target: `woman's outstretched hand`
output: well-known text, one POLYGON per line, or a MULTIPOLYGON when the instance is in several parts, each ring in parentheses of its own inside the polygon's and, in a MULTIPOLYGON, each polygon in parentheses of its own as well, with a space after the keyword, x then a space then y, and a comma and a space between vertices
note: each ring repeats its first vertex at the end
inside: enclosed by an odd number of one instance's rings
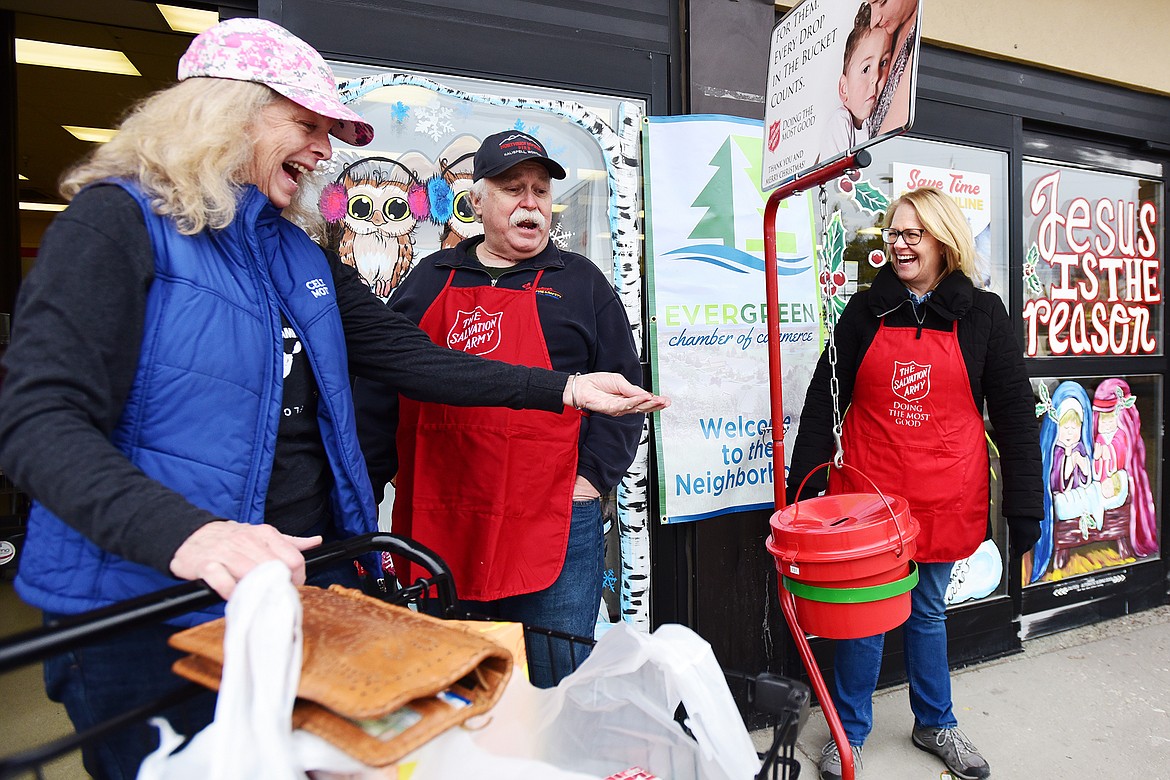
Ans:
POLYGON ((577 375, 568 381, 562 398, 566 406, 573 406, 612 416, 620 416, 633 413, 651 413, 666 409, 670 404, 669 398, 655 395, 631 383, 622 374, 602 372, 577 375))

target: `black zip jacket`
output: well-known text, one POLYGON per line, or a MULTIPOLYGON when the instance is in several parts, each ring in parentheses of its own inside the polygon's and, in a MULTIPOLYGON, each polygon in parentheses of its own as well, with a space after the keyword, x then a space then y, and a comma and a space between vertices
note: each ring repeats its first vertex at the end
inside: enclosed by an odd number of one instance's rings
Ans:
MULTIPOLYGON (((957 271, 942 279, 926 302, 924 320, 919 324, 906 289, 888 265, 880 269, 871 287, 852 296, 835 328, 841 415, 850 403, 858 369, 883 320, 887 326, 949 331, 958 320, 957 335, 977 410, 986 410, 1000 456, 1002 487, 1002 512, 1014 535, 1035 542, 1043 512, 1043 488, 1038 423, 1034 410, 1034 399, 1020 348, 1004 305, 994 293, 976 289, 968 277, 957 271)), ((814 468, 832 459, 835 449, 832 431, 832 406, 827 348, 821 355, 806 396, 787 482, 788 500, 793 501, 801 481, 814 468)), ((826 488, 827 476, 823 469, 812 475, 800 498, 815 496, 826 488)))

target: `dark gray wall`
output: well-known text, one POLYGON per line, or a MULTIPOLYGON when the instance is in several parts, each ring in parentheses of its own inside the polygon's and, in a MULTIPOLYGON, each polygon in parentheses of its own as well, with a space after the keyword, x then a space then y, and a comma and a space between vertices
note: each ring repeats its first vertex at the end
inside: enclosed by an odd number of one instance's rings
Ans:
POLYGON ((687 114, 715 113, 763 119, 769 45, 776 14, 773 0, 690 0, 686 32, 689 79, 687 86, 688 101, 687 114))

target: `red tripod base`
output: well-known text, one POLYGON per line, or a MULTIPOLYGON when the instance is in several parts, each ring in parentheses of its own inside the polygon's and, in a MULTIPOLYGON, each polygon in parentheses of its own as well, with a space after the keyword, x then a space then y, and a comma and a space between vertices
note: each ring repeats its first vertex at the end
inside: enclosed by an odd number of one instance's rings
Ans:
POLYGON ((820 704, 831 735, 837 746, 841 760, 843 780, 854 780, 855 776, 853 752, 825 683, 804 632, 799 625, 796 614, 795 599, 781 584, 779 590, 781 608, 806 670, 815 694, 820 704))

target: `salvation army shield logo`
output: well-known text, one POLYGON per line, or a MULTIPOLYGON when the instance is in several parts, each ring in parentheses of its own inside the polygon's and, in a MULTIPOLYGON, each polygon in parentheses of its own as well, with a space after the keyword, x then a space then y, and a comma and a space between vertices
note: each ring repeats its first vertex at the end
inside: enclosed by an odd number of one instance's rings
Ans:
POLYGON ((492 353, 501 344, 501 332, 502 312, 489 313, 479 305, 472 311, 458 311, 453 325, 448 334, 446 343, 449 348, 482 356, 492 353))
POLYGON ((895 395, 908 402, 920 401, 930 393, 930 378, 931 366, 918 364, 912 361, 908 362, 895 361, 892 380, 892 389, 895 395))

